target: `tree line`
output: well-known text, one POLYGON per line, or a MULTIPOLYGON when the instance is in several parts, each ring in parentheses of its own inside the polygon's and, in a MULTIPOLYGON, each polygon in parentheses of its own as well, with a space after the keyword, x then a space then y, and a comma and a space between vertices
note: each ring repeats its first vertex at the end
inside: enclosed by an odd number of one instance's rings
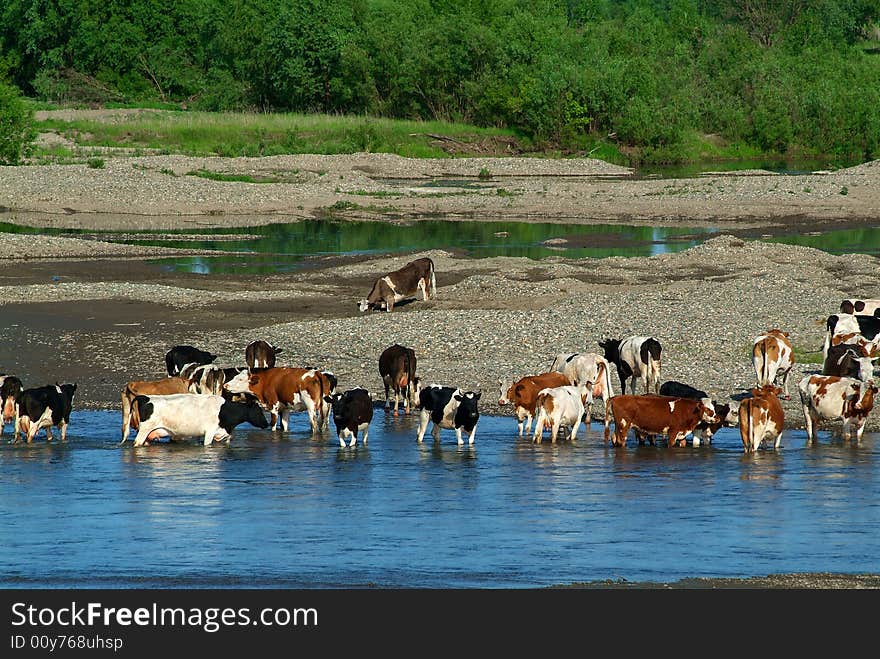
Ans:
POLYGON ((169 103, 190 109, 350 113, 412 119, 437 119, 516 129, 539 143, 575 152, 601 139, 636 149, 642 158, 680 160, 694 135, 708 135, 764 151, 803 151, 868 159, 878 156, 880 134, 880 51, 869 40, 880 17, 880 0, 5 0, 0 11, 0 77, 29 96, 53 102, 98 103, 169 103))

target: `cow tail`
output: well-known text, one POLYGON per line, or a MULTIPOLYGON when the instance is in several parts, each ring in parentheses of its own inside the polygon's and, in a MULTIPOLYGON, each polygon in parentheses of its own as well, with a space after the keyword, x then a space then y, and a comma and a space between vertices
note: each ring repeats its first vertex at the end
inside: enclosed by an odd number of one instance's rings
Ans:
POLYGON ((607 444, 610 438, 610 423, 612 415, 612 408, 611 401, 610 398, 605 407, 605 421, 604 440, 607 444))
POLYGON ((432 260, 431 263, 431 294, 429 297, 433 298, 436 297, 436 285, 435 270, 434 265, 432 260))
POLYGON ((763 386, 765 382, 768 378, 768 368, 767 359, 766 342, 762 340, 760 344, 761 348, 762 356, 762 369, 760 381, 758 383, 759 387, 763 386))
POLYGON ((322 371, 321 374, 322 377, 318 377, 319 393, 319 399, 317 409, 319 415, 318 424, 319 429, 323 428, 325 417, 324 408, 325 404, 324 397, 325 397, 324 386, 324 378, 326 377, 322 371))
POLYGON ((650 393, 650 382, 652 381, 654 366, 654 361, 651 349, 649 348, 647 351, 647 363, 646 384, 646 393, 650 393))

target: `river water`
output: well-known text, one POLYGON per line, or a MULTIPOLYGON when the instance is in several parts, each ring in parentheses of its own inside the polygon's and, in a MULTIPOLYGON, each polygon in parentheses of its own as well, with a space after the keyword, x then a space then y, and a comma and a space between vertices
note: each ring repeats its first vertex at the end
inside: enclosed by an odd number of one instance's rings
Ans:
POLYGON ((377 408, 367 448, 340 449, 333 432, 311 439, 304 414, 294 415, 288 435, 240 426, 231 444, 206 448, 196 441, 143 447, 118 446, 119 412, 74 411, 67 443, 8 444, 8 429, 0 448, 0 543, 6 556, 0 571, 0 587, 528 587, 607 579, 666 581, 688 576, 734 577, 794 572, 880 572, 880 478, 880 436, 867 434, 858 448, 822 432, 818 444, 807 448, 803 431, 786 431, 782 449, 745 457, 737 430, 724 429, 710 446, 692 448, 638 447, 632 439, 624 450, 602 444, 602 425, 596 422, 578 441, 536 445, 517 437, 514 418, 481 417, 474 447, 457 447, 454 432, 443 431, 440 442, 415 443, 416 417, 393 418, 377 408))

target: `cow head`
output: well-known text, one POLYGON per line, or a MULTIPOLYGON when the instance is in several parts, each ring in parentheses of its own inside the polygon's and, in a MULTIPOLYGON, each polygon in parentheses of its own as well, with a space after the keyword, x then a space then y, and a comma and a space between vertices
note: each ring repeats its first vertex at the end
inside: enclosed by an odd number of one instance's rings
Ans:
POLYGON ((227 391, 233 394, 240 394, 253 393, 251 387, 260 381, 260 373, 249 374, 247 371, 241 373, 224 384, 223 388, 227 391))
POLYGON ((255 427, 263 429, 267 428, 269 424, 268 420, 267 420, 262 408, 255 399, 251 398, 242 404, 245 408, 245 420, 255 427))
POLYGON ((457 415, 464 414, 471 418, 477 418, 479 415, 477 403, 481 396, 481 392, 475 392, 470 391, 460 394, 455 394, 454 399, 459 402, 458 414, 457 415))
POLYGON ((70 403, 72 403, 77 386, 77 383, 69 383, 60 385, 60 390, 62 394, 67 400, 70 403))
POLYGON ((373 305, 365 298, 358 302, 359 311, 364 312, 371 308, 373 305))
POLYGON ((737 401, 732 401, 728 404, 715 404, 716 412, 724 425, 729 426, 737 426, 739 419, 739 415, 740 403, 737 401))
POLYGON ((867 383, 873 379, 874 366, 873 362, 879 358, 877 357, 866 357, 858 356, 852 351, 848 351, 853 357, 853 361, 857 364, 858 370, 857 378, 867 383))
POLYGON ((701 399, 698 403, 698 411, 703 422, 711 424, 717 423, 721 421, 716 412, 714 405, 711 400, 707 398, 708 399, 701 399))
POLYGON ((857 396, 853 406, 856 410, 860 410, 866 414, 873 408, 874 396, 878 391, 878 387, 871 381, 868 382, 854 383, 851 386, 857 396))
POLYGON ((499 406, 503 406, 509 403, 514 394, 514 383, 512 382, 508 385, 505 381, 499 378, 498 380, 499 388, 499 400, 498 402, 499 406))
POLYGON ((598 346, 604 350, 604 358, 610 362, 619 363, 620 357, 619 349, 622 340, 608 339, 607 340, 598 342, 598 346))
POLYGON ((339 393, 333 393, 335 394, 324 396, 324 402, 330 404, 335 418, 341 411, 341 404, 343 397, 343 395, 339 393))

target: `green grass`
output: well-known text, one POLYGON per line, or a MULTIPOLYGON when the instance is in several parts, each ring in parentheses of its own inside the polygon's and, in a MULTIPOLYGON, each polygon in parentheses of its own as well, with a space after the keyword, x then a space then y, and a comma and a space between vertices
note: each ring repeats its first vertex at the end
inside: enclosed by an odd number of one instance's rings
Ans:
POLYGON ((215 181, 228 182, 266 183, 278 182, 280 179, 269 177, 256 177, 244 174, 233 174, 220 172, 209 170, 200 169, 190 171, 185 175, 198 177, 215 181))
POLYGON ((807 364, 815 364, 819 365, 823 364, 823 358, 821 349, 817 351, 811 351, 798 346, 793 346, 794 357, 796 363, 807 364))
POLYGON ((408 157, 450 157, 435 144, 431 134, 453 138, 459 145, 465 145, 461 155, 467 155, 467 146, 494 137, 514 138, 526 145, 528 140, 511 130, 477 127, 455 123, 396 120, 359 116, 332 115, 218 113, 170 111, 162 111, 122 121, 105 121, 87 120, 63 121, 55 118, 35 123, 38 131, 56 131, 84 146, 107 146, 158 149, 190 155, 257 156, 306 153, 335 154, 362 152, 386 152, 408 157))

